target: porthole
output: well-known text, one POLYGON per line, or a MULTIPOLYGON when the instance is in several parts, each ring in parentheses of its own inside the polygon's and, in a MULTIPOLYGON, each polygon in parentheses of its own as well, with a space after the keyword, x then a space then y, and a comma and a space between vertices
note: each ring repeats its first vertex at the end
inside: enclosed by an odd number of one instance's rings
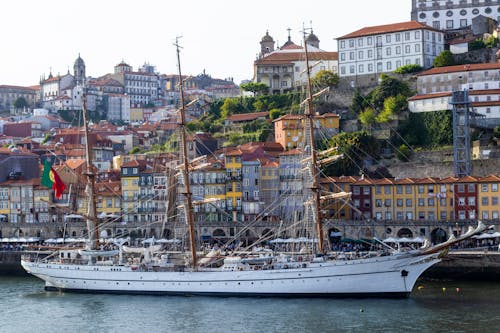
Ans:
POLYGON ((426 14, 424 13, 420 13, 419 18, 421 19, 425 19, 426 18, 426 14))
POLYGON ((485 10, 486 15, 487 14, 491 14, 492 13, 492 9, 489 7, 488 6, 485 10))
POLYGON ((467 11, 464 9, 463 8, 460 12, 460 15, 464 16, 467 15, 467 11))
POLYGON ((450 10, 446 12, 446 16, 450 17, 453 16, 453 12, 450 10))
POLYGON ((476 15, 479 14, 479 9, 475 8, 472 10, 472 14, 476 15))
POLYGON ((439 12, 434 12, 433 15, 434 18, 438 18, 440 16, 439 12))

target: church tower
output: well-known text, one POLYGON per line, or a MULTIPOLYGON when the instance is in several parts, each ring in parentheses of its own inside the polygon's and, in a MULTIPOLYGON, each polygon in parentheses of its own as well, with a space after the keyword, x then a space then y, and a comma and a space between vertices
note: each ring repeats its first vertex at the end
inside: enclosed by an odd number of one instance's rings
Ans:
POLYGON ((319 49, 319 42, 320 42, 318 38, 313 32, 311 29, 311 33, 306 37, 306 44, 319 49))
POLYGON ((74 66, 74 74, 75 80, 77 85, 81 85, 85 83, 86 74, 85 73, 85 64, 83 60, 80 56, 80 53, 78 57, 75 61, 74 66))
POLYGON ((261 46, 261 56, 263 56, 266 54, 274 51, 274 45, 275 43, 273 39, 269 34, 267 30, 266 32, 266 35, 262 37, 260 44, 261 46))

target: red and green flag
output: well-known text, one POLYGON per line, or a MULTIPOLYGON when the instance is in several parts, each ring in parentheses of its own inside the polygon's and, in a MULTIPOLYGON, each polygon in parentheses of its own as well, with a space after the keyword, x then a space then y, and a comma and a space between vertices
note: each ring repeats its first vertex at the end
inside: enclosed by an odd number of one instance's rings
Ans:
POLYGON ((41 184, 45 186, 54 190, 55 196, 58 199, 60 199, 62 195, 65 188, 65 185, 59 176, 48 161, 45 161, 44 166, 43 174, 42 175, 41 184))

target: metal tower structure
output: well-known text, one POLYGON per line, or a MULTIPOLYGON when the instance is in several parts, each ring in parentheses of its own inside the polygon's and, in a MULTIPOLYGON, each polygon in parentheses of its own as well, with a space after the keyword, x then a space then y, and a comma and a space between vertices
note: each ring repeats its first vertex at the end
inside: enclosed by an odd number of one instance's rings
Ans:
POLYGON ((454 91, 452 94, 452 99, 451 103, 453 107, 452 111, 453 113, 453 136, 454 158, 454 173, 456 177, 461 177, 470 175, 471 169, 470 134, 470 102, 468 96, 468 90, 462 91, 454 91))

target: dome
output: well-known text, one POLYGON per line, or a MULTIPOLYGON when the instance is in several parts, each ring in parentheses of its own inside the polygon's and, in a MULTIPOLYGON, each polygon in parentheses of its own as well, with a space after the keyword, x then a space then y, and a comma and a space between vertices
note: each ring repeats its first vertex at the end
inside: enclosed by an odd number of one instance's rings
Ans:
POLYGON ((269 35, 268 31, 266 31, 266 35, 262 37, 261 42, 274 42, 273 38, 269 35))
POLYGON ((313 33, 312 32, 307 36, 306 41, 311 42, 311 41, 314 42, 319 42, 319 40, 317 36, 313 33))
POLYGON ((84 66, 85 66, 85 64, 83 60, 80 56, 80 53, 78 57, 75 61, 74 66, 79 66, 77 67, 84 66))

